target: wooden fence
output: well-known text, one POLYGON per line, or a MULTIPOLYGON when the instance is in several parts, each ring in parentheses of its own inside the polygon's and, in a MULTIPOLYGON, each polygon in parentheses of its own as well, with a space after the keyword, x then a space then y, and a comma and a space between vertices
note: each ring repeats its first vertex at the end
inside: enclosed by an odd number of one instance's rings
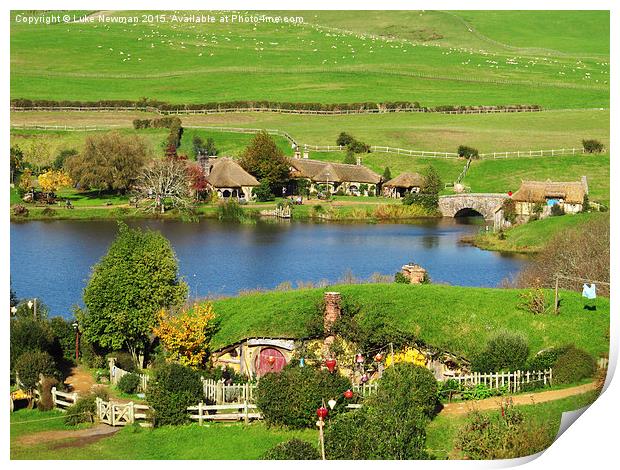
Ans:
POLYGON ((72 393, 57 391, 56 387, 52 387, 51 392, 52 400, 54 408, 66 411, 67 408, 75 404, 78 399, 78 394, 75 392, 70 392, 72 393))
MULTIPOLYGON (((182 126, 189 129, 195 129, 210 130, 216 132, 224 132, 254 134, 264 130, 269 134, 283 137, 293 146, 302 148, 306 151, 327 152, 343 151, 346 147, 337 145, 323 145, 301 144, 287 132, 276 129, 245 128, 213 126, 182 126)), ((528 150, 480 153, 478 159, 487 159, 532 158, 539 157, 573 156, 585 153, 584 148, 572 148, 528 150)), ((371 152, 401 155, 416 157, 451 159, 459 159, 458 154, 453 152, 429 151, 375 145, 370 147, 371 152)), ((10 126, 14 129, 50 130, 84 132, 91 131, 103 131, 122 127, 117 125, 89 126, 45 125, 30 125, 22 124, 10 126)))
POLYGON ((194 414, 190 414, 190 419, 197 420, 201 426, 206 421, 238 421, 243 420, 246 424, 255 419, 262 419, 262 415, 257 409, 256 404, 249 404, 247 401, 243 403, 230 404, 208 405, 201 402, 197 406, 193 406, 186 408, 190 413, 194 412, 194 414))
POLYGON ((110 401, 105 401, 100 398, 96 398, 96 414, 99 421, 112 426, 123 426, 132 424, 136 422, 143 427, 152 427, 152 422, 149 406, 132 402, 126 403, 117 403, 110 401))
POLYGON ((543 384, 543 386, 552 385, 553 377, 552 369, 540 371, 523 371, 490 373, 474 373, 470 375, 458 376, 448 378, 457 382, 464 386, 474 386, 482 384, 489 388, 496 389, 506 387, 510 393, 518 393, 521 389, 522 385, 532 383, 538 382, 543 384))
POLYGON ((254 393, 257 385, 252 383, 225 385, 224 383, 209 379, 202 379, 204 395, 207 402, 213 403, 217 405, 223 404, 244 403, 254 403, 254 393))
MULTIPOLYGON (((114 365, 110 362, 110 384, 117 385, 121 378, 126 375, 132 373, 114 365)), ((144 392, 146 391, 149 379, 149 376, 146 374, 134 373, 140 378, 140 382, 137 389, 138 392, 144 392)))
POLYGON ((372 382, 374 383, 364 383, 366 384, 353 385, 353 391, 359 395, 363 397, 366 397, 374 393, 376 393, 378 387, 378 383, 376 382, 372 382))

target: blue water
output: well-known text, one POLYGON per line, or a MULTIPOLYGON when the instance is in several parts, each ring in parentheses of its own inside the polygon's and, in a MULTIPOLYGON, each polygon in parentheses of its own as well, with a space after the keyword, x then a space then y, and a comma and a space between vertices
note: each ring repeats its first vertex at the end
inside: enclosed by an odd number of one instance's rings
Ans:
MULTIPOLYGON (((426 268, 433 282, 470 286, 495 286, 504 279, 513 276, 527 260, 522 257, 501 255, 458 243, 460 236, 480 230, 480 226, 461 223, 454 219, 444 219, 405 224, 377 224, 259 223, 255 225, 238 225, 209 220, 193 223, 174 221, 135 221, 128 225, 157 229, 170 240, 179 260, 180 273, 189 285, 191 297, 230 295, 245 289, 272 288, 285 281, 326 281, 335 282, 349 270, 357 277, 367 277, 375 273, 393 275, 403 264, 412 261, 426 268)), ((116 223, 109 221, 39 221, 11 224, 11 284, 19 298, 39 298, 49 307, 51 315, 72 316, 72 305, 81 304, 81 294, 90 274, 91 268, 106 252, 117 231, 116 223)))

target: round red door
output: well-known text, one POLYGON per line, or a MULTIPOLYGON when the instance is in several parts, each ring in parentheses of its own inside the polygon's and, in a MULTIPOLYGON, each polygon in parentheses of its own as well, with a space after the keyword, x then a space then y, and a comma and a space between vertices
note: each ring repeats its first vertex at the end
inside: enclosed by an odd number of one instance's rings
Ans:
POLYGON ((255 363, 257 376, 260 377, 271 372, 279 372, 286 364, 286 360, 283 354, 278 350, 274 348, 265 348, 260 351, 255 363))

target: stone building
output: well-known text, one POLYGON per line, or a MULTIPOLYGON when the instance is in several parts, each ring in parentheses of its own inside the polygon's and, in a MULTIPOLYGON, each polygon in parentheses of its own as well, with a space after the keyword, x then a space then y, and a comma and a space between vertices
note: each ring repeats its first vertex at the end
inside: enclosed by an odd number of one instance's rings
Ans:
POLYGON ((361 160, 359 158, 357 164, 346 164, 320 161, 304 158, 294 158, 290 159, 291 167, 291 177, 294 179, 304 179, 310 182, 310 191, 314 191, 318 192, 319 186, 329 188, 330 194, 335 194, 340 190, 345 194, 350 195, 361 196, 376 195, 382 179, 381 176, 361 164, 361 160))
POLYGON ((256 179, 231 158, 227 157, 200 157, 198 161, 202 167, 207 181, 210 187, 217 192, 218 196, 224 198, 231 198, 244 199, 248 201, 253 199, 252 189, 260 184, 256 179))
POLYGON ((526 219, 535 214, 537 210, 543 210, 540 214, 541 219, 551 214, 551 209, 554 205, 558 205, 568 214, 574 214, 582 211, 585 197, 588 193, 588 185, 586 176, 582 176, 581 181, 567 182, 554 182, 550 180, 542 181, 523 181, 519 190, 512 195, 515 205, 517 216, 522 219, 526 219))

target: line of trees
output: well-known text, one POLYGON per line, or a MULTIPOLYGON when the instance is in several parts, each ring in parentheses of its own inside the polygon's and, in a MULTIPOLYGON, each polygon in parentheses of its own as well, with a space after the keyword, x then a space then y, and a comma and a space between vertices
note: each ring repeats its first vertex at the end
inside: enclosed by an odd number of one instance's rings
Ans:
POLYGON ((482 111, 488 112, 510 110, 518 111, 523 110, 539 111, 543 109, 539 104, 517 104, 490 106, 444 105, 432 107, 422 107, 418 101, 394 101, 372 102, 337 103, 297 102, 287 102, 263 100, 245 100, 184 104, 173 104, 153 99, 143 98, 137 101, 129 100, 109 100, 87 101, 12 99, 11 106, 18 108, 43 107, 113 107, 122 108, 126 107, 149 108, 167 111, 235 109, 253 108, 318 111, 363 111, 416 109, 425 112, 459 112, 482 111))

